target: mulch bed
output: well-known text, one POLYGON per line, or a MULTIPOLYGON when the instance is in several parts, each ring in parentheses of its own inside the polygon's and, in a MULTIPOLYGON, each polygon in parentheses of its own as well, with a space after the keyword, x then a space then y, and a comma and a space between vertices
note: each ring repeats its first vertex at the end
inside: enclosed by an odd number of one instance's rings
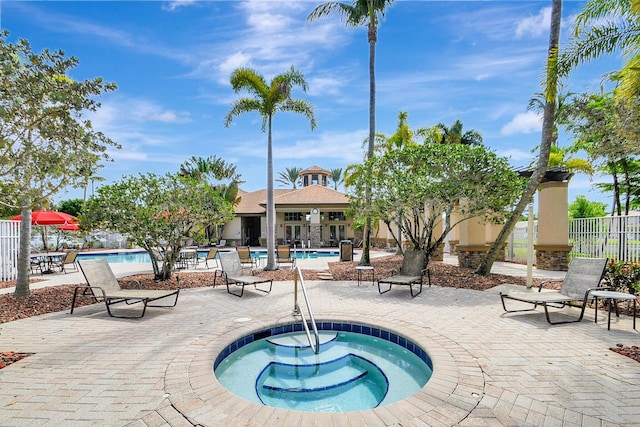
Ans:
MULTIPOLYGON (((17 298, 11 294, 0 295, 0 324, 42 314, 70 310, 74 285, 64 285, 31 290, 30 296, 17 298)), ((434 261, 429 264, 431 275, 432 285, 436 286, 478 290, 482 291, 504 283, 526 284, 526 278, 492 274, 485 277, 474 274, 472 270, 434 261)), ((173 275, 171 279, 166 281, 155 281, 152 274, 138 275, 124 278, 120 281, 122 288, 132 288, 138 280, 142 287, 148 289, 181 289, 208 286, 213 285, 214 275, 213 271, 205 272, 179 272, 173 275)), ((375 269, 376 279, 387 278, 399 270, 402 260, 400 254, 371 259, 371 264, 375 269)), ((356 262, 329 262, 329 271, 334 281, 357 280, 356 262)), ((256 275, 279 281, 293 280, 295 270, 285 268, 274 271, 256 271, 256 275)), ((0 352, 0 369, 29 355, 28 353, 0 352)), ((640 351, 637 346, 620 346, 610 349, 640 362, 640 351)), ((302 270, 305 281, 319 280, 318 271, 312 270, 302 270)), ((92 300, 88 298, 81 298, 76 301, 77 306, 92 304, 92 300)), ((15 282, 0 282, 0 288, 14 286, 15 282)), ((534 287, 541 281, 534 278, 534 287)), ((328 280, 327 285, 332 284, 328 280)))

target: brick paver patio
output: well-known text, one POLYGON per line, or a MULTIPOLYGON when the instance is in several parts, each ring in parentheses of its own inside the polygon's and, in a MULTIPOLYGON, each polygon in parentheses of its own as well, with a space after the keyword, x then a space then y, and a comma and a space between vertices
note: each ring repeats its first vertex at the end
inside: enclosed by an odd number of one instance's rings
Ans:
POLYGON ((142 320, 109 319, 103 305, 84 306, 71 316, 67 311, 1 324, 0 345, 1 349, 36 353, 0 371, 0 426, 192 426, 332 426, 453 426, 640 426, 640 363, 608 350, 617 343, 638 344, 638 332, 632 330, 630 317, 613 318, 611 331, 606 330, 605 311, 599 312, 600 322, 596 325, 590 308, 581 323, 555 326, 547 325, 542 311, 504 315, 496 290, 483 292, 439 287, 425 288, 421 295, 412 300, 408 288, 399 287, 381 296, 375 287, 354 282, 315 282, 306 283, 317 320, 347 320, 377 325, 412 338, 429 352, 434 361, 434 376, 421 391, 406 400, 371 410, 336 414, 289 411, 256 405, 231 394, 218 384, 211 368, 218 352, 231 341, 257 329, 291 320, 293 282, 276 282, 270 296, 247 290, 243 299, 228 295, 223 286, 182 290, 177 306, 172 309, 150 309, 142 320))

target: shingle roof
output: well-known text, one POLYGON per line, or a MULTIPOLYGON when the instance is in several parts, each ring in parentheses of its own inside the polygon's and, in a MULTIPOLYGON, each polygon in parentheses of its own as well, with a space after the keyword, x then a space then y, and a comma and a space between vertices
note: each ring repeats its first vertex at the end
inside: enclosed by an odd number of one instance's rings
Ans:
POLYGON ((300 170, 300 175, 316 172, 316 173, 320 172, 324 174, 331 175, 331 172, 327 170, 316 165, 314 165, 301 171, 300 170))
MULTIPOLYGON (((345 194, 329 188, 319 185, 311 185, 297 190, 287 189, 275 189, 274 192, 276 207, 296 205, 311 205, 315 206, 330 205, 341 205, 346 208, 350 201, 345 194)), ((235 210, 237 215, 261 215, 266 213, 266 201, 267 193, 265 189, 261 189, 253 192, 246 192, 240 189, 238 195, 241 199, 235 210)))

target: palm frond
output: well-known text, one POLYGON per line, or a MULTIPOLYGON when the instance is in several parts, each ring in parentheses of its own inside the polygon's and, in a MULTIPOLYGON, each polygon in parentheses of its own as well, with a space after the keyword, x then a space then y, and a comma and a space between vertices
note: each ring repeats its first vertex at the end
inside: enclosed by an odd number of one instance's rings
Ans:
POLYGON ((304 115, 308 119, 310 123, 311 129, 314 130, 317 126, 313 107, 310 103, 305 100, 299 99, 289 99, 284 103, 279 105, 278 108, 279 111, 285 111, 292 112, 304 115))
POLYGON ((231 73, 230 82, 232 87, 237 94, 240 90, 245 90, 258 97, 264 97, 268 91, 268 87, 263 77, 252 69, 248 68, 238 68, 231 73))
POLYGON ((227 127, 231 124, 233 118, 247 112, 256 111, 262 115, 261 105, 258 99, 248 98, 241 98, 233 101, 231 108, 227 114, 224 125, 227 127))

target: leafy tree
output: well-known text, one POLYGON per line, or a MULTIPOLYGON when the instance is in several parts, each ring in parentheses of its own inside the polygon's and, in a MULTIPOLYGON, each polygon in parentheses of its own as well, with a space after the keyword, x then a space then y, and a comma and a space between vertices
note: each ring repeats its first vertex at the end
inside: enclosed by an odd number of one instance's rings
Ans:
POLYGON ((91 122, 85 118, 86 111, 96 111, 101 105, 95 98, 103 93, 115 90, 115 84, 104 82, 101 77, 77 82, 68 76, 78 64, 78 58, 65 56, 64 52, 45 49, 40 53, 32 52, 29 42, 23 39, 14 44, 7 42, 8 33, 3 30, 0 34, 0 158, 0 174, 3 178, 0 184, 0 204, 20 211, 22 216, 20 238, 17 281, 15 296, 25 296, 29 294, 29 260, 32 210, 65 188, 81 186, 85 180, 85 171, 88 165, 95 165, 101 160, 109 160, 106 151, 109 146, 120 147, 114 142, 93 128, 91 122))
POLYGON ((605 211, 606 205, 605 203, 593 201, 589 201, 584 195, 580 195, 576 197, 574 202, 569 205, 569 218, 592 218, 601 217, 606 215, 605 211))
POLYGON ((399 233, 411 242, 413 249, 426 251, 428 260, 456 224, 451 222, 451 212, 461 203, 459 222, 473 217, 486 215, 494 217, 513 203, 522 191, 522 181, 511 169, 506 159, 498 157, 482 145, 444 144, 413 144, 398 147, 392 146, 382 155, 373 157, 363 164, 351 165, 348 170, 346 184, 351 201, 352 208, 362 216, 366 215, 384 222, 398 243, 400 237, 393 228, 393 224, 399 225, 399 233), (447 213, 440 236, 433 233, 443 220, 443 213, 447 213), (364 197, 369 188, 372 194, 371 203, 367 204, 364 197))
MULTIPOLYGON (((376 134, 375 121, 376 86, 375 79, 375 48, 377 41, 377 31, 379 23, 379 16, 384 17, 386 8, 392 4, 394 0, 355 0, 350 4, 335 2, 330 2, 317 6, 306 19, 310 22, 337 12, 349 27, 358 27, 366 25, 368 30, 367 34, 369 45, 369 80, 370 88, 369 111, 369 137, 367 155, 367 160, 374 156, 376 134)), ((367 218, 364 231, 363 249, 360 264, 364 266, 370 265, 370 248, 371 218, 367 218)))
MULTIPOLYGON (((245 181, 241 181, 241 175, 236 171, 237 167, 215 156, 211 156, 206 158, 192 156, 179 167, 179 175, 196 179, 207 183, 227 202, 236 207, 239 202, 238 193, 240 184, 245 181)), ((222 235, 225 223, 221 217, 218 221, 214 221, 216 225, 206 227, 205 234, 208 241, 218 241, 222 235)))
POLYGON ((334 190, 338 191, 338 186, 342 183, 344 178, 343 175, 343 169, 341 168, 333 168, 335 169, 331 169, 331 174, 330 178, 334 184, 334 190))
POLYGON ((315 129, 316 123, 312 105, 305 100, 291 98, 290 93, 293 87, 298 86, 306 93, 307 85, 302 74, 292 67, 289 71, 275 76, 268 85, 264 77, 253 70, 248 68, 239 68, 232 73, 230 79, 232 87, 237 94, 243 90, 247 91, 252 97, 243 97, 234 101, 225 119, 225 126, 228 127, 236 116, 253 111, 258 112, 262 118, 262 132, 268 132, 267 151, 267 263, 265 270, 276 270, 275 257, 275 214, 272 136, 272 124, 274 115, 279 111, 302 114, 310 121, 311 129, 315 129))
POLYGON ((300 173, 303 169, 296 167, 287 168, 283 171, 279 172, 279 178, 275 181, 287 186, 291 185, 292 189, 296 189, 298 184, 300 184, 300 173))
POLYGON ((548 52, 545 81, 543 119, 541 141, 537 164, 521 197, 510 216, 505 223, 491 247, 475 272, 485 276, 489 274, 500 250, 503 246, 526 208, 532 201, 536 191, 546 174, 548 166, 551 148, 555 141, 554 134, 556 115, 558 84, 558 66, 559 44, 562 9, 562 0, 552 0, 552 6, 548 52))
POLYGON ((77 198, 72 199, 64 200, 57 204, 56 210, 64 212, 75 217, 79 217, 82 211, 84 203, 83 199, 77 198))
POLYGON ((105 229, 117 231, 127 236, 130 241, 146 250, 151 257, 155 279, 166 280, 170 278, 184 241, 188 239, 200 240, 205 226, 216 225, 222 221, 227 222, 233 218, 234 214, 232 205, 224 200, 214 188, 203 181, 174 174, 167 174, 163 176, 148 173, 137 176, 126 176, 113 184, 100 187, 95 195, 88 200, 81 218, 82 225, 90 229, 105 229), (161 261, 153 253, 158 249, 165 255, 161 261))
POLYGON ((605 94, 584 94, 575 98, 572 104, 570 119, 568 129, 573 132, 575 140, 574 145, 576 149, 584 150, 598 169, 612 176, 612 183, 598 184, 601 189, 613 192, 613 202, 612 211, 619 215, 628 214, 632 201, 633 195, 637 188, 633 183, 639 172, 637 158, 640 152, 637 142, 640 138, 638 127, 640 127, 640 110, 636 104, 626 101, 622 101, 611 93, 605 94))

